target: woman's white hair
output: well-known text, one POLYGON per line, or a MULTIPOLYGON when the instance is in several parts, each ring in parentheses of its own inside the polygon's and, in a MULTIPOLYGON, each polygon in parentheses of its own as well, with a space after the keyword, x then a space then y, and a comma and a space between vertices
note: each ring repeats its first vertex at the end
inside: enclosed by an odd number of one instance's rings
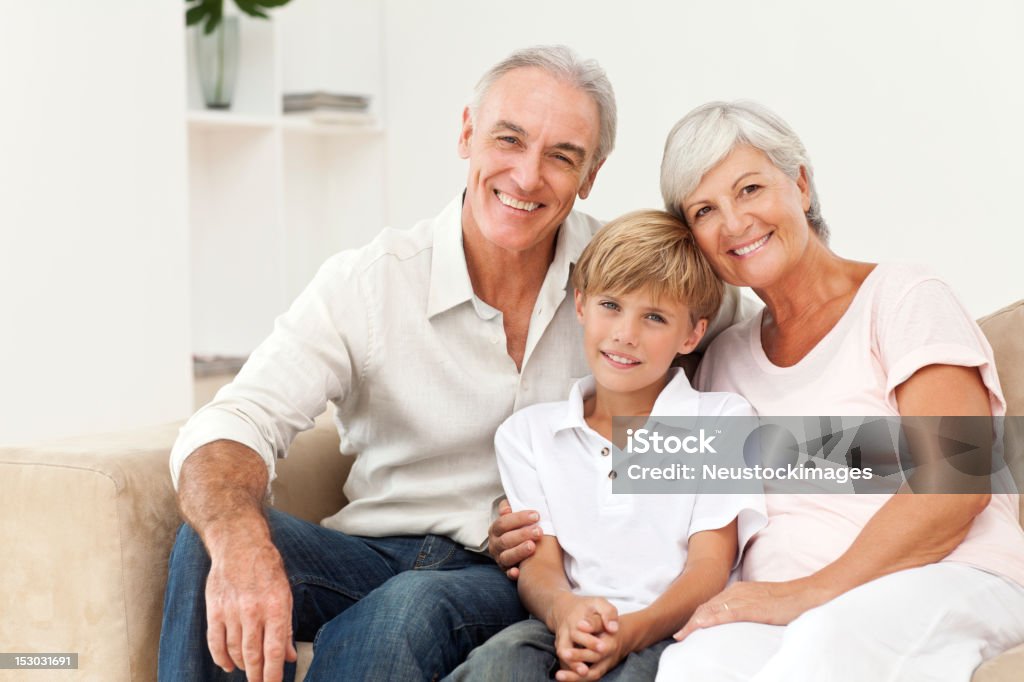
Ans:
POLYGON ((599 137, 591 168, 607 158, 613 149, 616 135, 617 113, 614 92, 605 72, 595 59, 582 59, 569 47, 562 45, 544 45, 517 50, 487 71, 476 85, 470 105, 470 116, 474 119, 491 86, 505 74, 518 68, 537 68, 576 87, 590 96, 598 108, 599 120, 599 137))
POLYGON ((661 192, 667 210, 685 221, 681 206, 682 201, 695 190, 704 175, 714 167, 738 145, 749 145, 765 153, 775 166, 792 179, 797 179, 801 166, 805 170, 810 196, 810 206, 805 215, 811 227, 824 242, 828 243, 829 229, 822 216, 810 159, 800 139, 785 121, 764 106, 752 101, 716 102, 707 103, 689 112, 671 130, 666 141, 661 169, 661 192))

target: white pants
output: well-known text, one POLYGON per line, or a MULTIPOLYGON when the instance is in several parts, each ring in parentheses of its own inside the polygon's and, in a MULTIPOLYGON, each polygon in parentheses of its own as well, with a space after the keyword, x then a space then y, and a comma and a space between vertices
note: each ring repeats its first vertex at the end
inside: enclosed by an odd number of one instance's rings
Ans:
POLYGON ((1008 580, 962 564, 947 562, 897 572, 861 586, 801 615, 786 627, 744 622, 722 625, 693 632, 685 641, 667 647, 660 660, 657 682, 915 682, 920 681, 967 682, 978 664, 1024 641, 1024 588, 1008 580))

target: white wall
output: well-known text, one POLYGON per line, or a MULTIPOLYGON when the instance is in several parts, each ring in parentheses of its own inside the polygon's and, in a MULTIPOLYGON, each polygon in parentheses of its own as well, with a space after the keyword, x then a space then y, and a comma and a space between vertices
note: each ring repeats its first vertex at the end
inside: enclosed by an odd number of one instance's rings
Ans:
MULTIPOLYGON (((785 116, 801 134, 814 157, 824 206, 838 253, 860 259, 906 259, 930 263, 951 280, 975 315, 1024 296, 1016 260, 1024 242, 1018 195, 1024 179, 1024 94, 1018 71, 1024 60, 1024 7, 1012 0, 960 3, 863 1, 844 5, 800 0, 663 3, 598 0, 498 2, 385 0, 380 15, 369 0, 353 1, 354 15, 318 0, 339 26, 310 37, 331 63, 363 59, 371 71, 380 57, 377 104, 387 125, 385 164, 371 163, 386 188, 368 194, 367 206, 328 210, 374 214, 386 190, 387 223, 402 227, 434 213, 462 188, 466 168, 455 152, 461 109, 481 71, 516 47, 543 42, 564 42, 604 63, 619 94, 619 145, 583 208, 605 219, 640 206, 658 206, 657 177, 663 137, 676 118, 708 98, 758 98, 785 116), (378 32, 384 37, 380 51, 337 43, 378 32)), ((184 37, 181 0, 108 0, 101 8, 74 0, 4 2, 0 36, 0 307, 0 444, 174 420, 191 410, 189 315, 189 235, 187 225, 184 37)), ((333 82, 330 71, 307 84, 286 54, 283 76, 296 87, 333 82)), ((322 182, 349 184, 348 175, 336 172, 322 182)))
POLYGON ((0 223, 0 443, 6 444, 171 421, 187 416, 191 406, 185 170, 183 6, 180 0, 109 0, 101 5, 71 0, 4 4, 0 41, 0 223))
POLYGON ((460 111, 481 72, 517 47, 559 41, 601 61, 618 94, 620 121, 617 149, 599 176, 593 195, 581 208, 606 219, 640 206, 659 206, 658 171, 663 141, 671 125, 690 109, 710 99, 754 98, 768 105, 788 120, 801 135, 814 161, 824 214, 833 229, 833 248, 842 255, 861 260, 908 260, 930 264, 947 277, 976 316, 1024 296, 1024 281, 1018 261, 1024 242, 1024 221, 1019 198, 1024 182, 1024 93, 1019 72, 1024 60, 1024 6, 1015 0, 982 0, 974 3, 870 0, 848 3, 803 0, 708 2, 622 2, 601 0, 495 2, 387 0, 384 26, 390 223, 398 227, 434 213, 464 185, 465 165, 455 154, 460 111))

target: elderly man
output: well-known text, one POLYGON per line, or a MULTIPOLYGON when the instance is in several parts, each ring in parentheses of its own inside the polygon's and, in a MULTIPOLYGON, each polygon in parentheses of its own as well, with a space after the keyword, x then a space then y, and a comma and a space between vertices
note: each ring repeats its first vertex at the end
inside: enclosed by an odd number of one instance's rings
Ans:
MULTIPOLYGON (((467 188, 436 217, 405 231, 384 230, 369 246, 330 258, 231 384, 186 424, 172 453, 171 467, 185 520, 172 552, 159 660, 161 681, 213 679, 233 670, 240 680, 281 680, 295 658, 293 639, 315 639, 315 655, 307 680, 436 679, 453 669, 477 644, 525 615, 513 585, 485 552, 489 524, 502 493, 494 459, 493 436, 497 426, 515 410, 537 402, 563 399, 574 380, 587 373, 567 285, 571 266, 599 223, 572 210, 576 197, 586 198, 614 142, 616 114, 612 89, 601 67, 560 46, 521 50, 492 68, 477 85, 474 101, 464 112, 458 149, 469 164, 467 188), (328 401, 335 404, 344 451, 359 452, 344 490, 351 503, 318 527, 264 507, 275 458, 283 456, 296 432, 309 428, 328 401)), ((493 532, 523 525, 518 517, 493 532)))

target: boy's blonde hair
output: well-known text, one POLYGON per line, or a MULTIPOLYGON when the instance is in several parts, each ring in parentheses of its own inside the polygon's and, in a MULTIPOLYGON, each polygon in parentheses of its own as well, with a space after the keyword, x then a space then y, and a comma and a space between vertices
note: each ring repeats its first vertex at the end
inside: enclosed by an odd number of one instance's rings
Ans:
POLYGON ((655 210, 641 210, 626 214, 607 223, 594 237, 580 256, 572 275, 572 285, 585 295, 603 293, 624 295, 648 286, 655 300, 665 296, 688 306, 694 321, 703 318, 711 319, 718 310, 723 294, 723 285, 697 246, 691 231, 682 221, 667 212, 655 210))

